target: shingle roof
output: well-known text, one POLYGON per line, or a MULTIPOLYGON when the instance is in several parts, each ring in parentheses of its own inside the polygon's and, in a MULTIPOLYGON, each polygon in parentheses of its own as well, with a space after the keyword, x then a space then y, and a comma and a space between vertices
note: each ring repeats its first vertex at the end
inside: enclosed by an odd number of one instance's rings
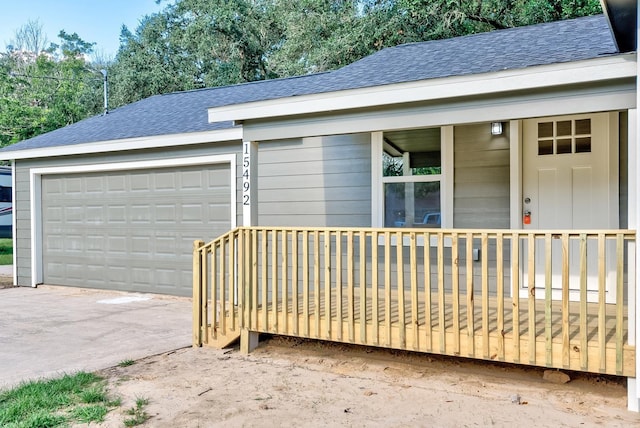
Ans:
POLYGON ((449 39, 408 44, 385 49, 338 70, 325 73, 153 96, 119 108, 104 116, 96 116, 5 148, 2 152, 132 138, 213 130, 230 128, 232 124, 228 122, 210 124, 207 120, 207 108, 257 101, 437 78, 475 74, 596 58, 617 53, 606 19, 603 15, 477 34, 449 39))

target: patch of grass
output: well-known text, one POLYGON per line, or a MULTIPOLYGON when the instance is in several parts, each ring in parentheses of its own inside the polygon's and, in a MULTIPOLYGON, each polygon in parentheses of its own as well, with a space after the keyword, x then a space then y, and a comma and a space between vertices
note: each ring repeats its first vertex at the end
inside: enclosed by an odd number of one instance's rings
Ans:
POLYGON ((127 367, 135 364, 135 361, 130 359, 125 359, 118 363, 118 366, 121 367, 127 367))
POLYGON ((34 381, 24 383, 12 389, 0 392, 0 426, 21 427, 54 427, 63 426, 73 422, 100 422, 111 408, 120 404, 118 400, 110 401, 106 389, 106 384, 101 377, 91 373, 80 372, 72 375, 66 375, 57 379, 34 381))
POLYGON ((101 404, 93 405, 75 407, 70 413, 74 420, 83 423, 96 422, 103 421, 105 417, 109 410, 108 408, 101 404))
POLYGON ((147 398, 137 397, 135 407, 130 408, 126 412, 127 415, 131 416, 131 418, 126 418, 124 421, 124 425, 127 427, 131 427, 139 425, 143 423, 149 419, 149 415, 144 411, 144 407, 150 402, 147 398))
POLYGON ((13 263, 13 239, 0 239, 0 265, 9 265, 13 263))

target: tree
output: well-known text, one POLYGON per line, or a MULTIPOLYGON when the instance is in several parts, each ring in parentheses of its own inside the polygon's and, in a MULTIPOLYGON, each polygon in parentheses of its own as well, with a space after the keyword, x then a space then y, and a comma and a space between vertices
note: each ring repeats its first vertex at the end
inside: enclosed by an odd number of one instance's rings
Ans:
POLYGON ((0 147, 50 131, 72 123, 99 112, 102 106, 102 92, 101 79, 85 58, 91 51, 94 44, 85 42, 76 33, 70 34, 62 30, 58 36, 60 42, 38 52, 12 49, 0 54, 0 147))
POLYGON ((24 51, 31 52, 38 55, 48 47, 49 43, 48 39, 39 20, 30 20, 14 32, 14 36, 9 43, 8 50, 13 51, 24 51))

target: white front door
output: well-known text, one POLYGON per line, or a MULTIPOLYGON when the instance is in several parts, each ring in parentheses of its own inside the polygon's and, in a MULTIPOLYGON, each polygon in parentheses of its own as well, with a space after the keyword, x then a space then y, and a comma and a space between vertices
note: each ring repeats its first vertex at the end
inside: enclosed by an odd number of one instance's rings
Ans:
MULTIPOLYGON (((618 229, 618 131, 617 113, 598 113, 593 114, 531 119, 523 121, 523 228, 535 230, 553 229, 558 230, 618 229)), ((587 246, 589 300, 597 300, 597 248, 594 241, 587 246)), ((579 269, 578 242, 571 242, 569 247, 570 271, 570 297, 577 300, 579 288, 579 269)), ((552 253, 559 255, 552 258, 553 294, 555 298, 561 296, 561 250, 559 240, 554 239, 552 253)), ((542 241, 536 244, 536 297, 544 297, 544 246, 542 241)), ((524 269, 523 287, 527 284, 526 262, 524 269)), ((611 299, 615 288, 610 286, 607 300, 611 299)), ((607 257, 608 265, 615 260, 611 257, 607 257)))

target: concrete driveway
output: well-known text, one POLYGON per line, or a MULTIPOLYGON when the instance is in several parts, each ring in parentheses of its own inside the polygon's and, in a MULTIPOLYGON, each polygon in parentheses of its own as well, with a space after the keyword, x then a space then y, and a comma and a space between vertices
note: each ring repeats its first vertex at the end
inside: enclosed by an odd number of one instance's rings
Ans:
POLYGON ((27 287, 0 289, 0 389, 12 386, 24 380, 46 377, 82 370, 91 371, 113 366, 126 359, 136 359, 191 345, 191 300, 186 298, 61 287, 41 286, 36 289, 27 287))

